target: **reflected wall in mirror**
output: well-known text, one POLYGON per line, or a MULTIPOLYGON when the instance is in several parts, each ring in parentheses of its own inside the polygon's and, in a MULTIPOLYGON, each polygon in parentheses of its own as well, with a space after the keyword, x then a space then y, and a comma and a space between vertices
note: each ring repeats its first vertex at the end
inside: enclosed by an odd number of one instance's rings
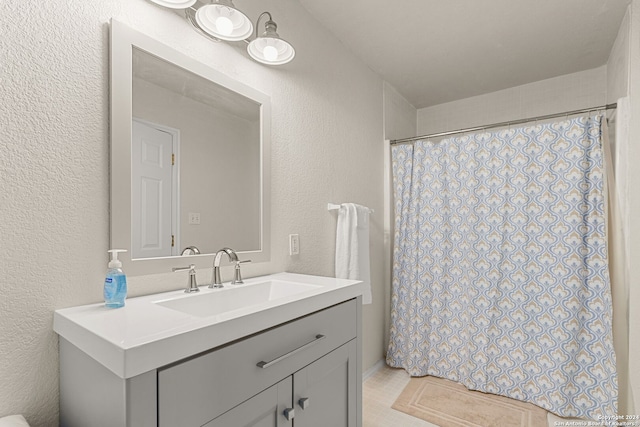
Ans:
POLYGON ((256 262, 269 260, 268 182, 270 105, 268 97, 114 20, 111 33, 112 143, 112 222, 111 237, 112 247, 128 249, 124 267, 128 274, 149 274, 170 271, 171 267, 188 262, 179 257, 186 247, 197 247, 202 255, 189 257, 188 263, 196 263, 198 267, 211 267, 213 253, 224 246, 234 248, 241 258, 256 262))
POLYGON ((134 47, 133 53, 132 202, 132 259, 180 255, 185 247, 195 246, 203 253, 212 253, 226 245, 237 251, 250 251, 260 249, 260 104, 241 95, 134 47))

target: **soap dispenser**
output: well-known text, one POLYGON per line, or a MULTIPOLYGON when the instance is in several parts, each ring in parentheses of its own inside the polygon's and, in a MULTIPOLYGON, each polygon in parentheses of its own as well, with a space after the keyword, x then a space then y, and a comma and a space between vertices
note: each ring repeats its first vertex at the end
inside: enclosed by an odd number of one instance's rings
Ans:
POLYGON ((122 264, 120 260, 118 260, 118 253, 127 251, 122 249, 113 249, 108 251, 111 255, 111 260, 109 263, 104 285, 104 292, 105 306, 111 308, 119 308, 124 306, 124 301, 127 294, 127 286, 126 277, 122 269, 122 264))

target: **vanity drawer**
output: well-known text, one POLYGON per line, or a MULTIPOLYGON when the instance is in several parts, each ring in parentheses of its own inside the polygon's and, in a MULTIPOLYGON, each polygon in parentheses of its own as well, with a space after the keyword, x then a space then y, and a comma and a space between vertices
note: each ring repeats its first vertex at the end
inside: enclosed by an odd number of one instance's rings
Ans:
POLYGON ((354 338, 357 333, 357 303, 354 299, 275 327, 186 361, 158 370, 158 404, 159 414, 158 425, 164 427, 187 426, 200 426, 293 373, 354 338))

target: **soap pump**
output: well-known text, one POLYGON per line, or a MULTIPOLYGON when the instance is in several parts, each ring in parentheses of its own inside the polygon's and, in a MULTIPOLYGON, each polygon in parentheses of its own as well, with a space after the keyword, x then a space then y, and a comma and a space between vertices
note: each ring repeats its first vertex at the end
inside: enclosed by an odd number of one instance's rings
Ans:
POLYGON ((122 249, 113 249, 108 251, 111 255, 111 259, 108 265, 104 286, 104 292, 105 306, 111 308, 116 308, 123 307, 127 292, 127 286, 126 277, 122 269, 122 264, 120 260, 118 260, 118 253, 127 251, 122 249))

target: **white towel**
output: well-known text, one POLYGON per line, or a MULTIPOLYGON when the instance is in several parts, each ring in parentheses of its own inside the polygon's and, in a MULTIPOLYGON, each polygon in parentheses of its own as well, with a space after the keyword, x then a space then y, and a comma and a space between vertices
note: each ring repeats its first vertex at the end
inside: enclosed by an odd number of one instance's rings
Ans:
POLYGON ((13 415, 1 418, 0 419, 0 427, 29 427, 29 425, 25 419, 22 415, 13 415))
POLYGON ((365 290, 363 294, 363 304, 370 304, 372 300, 370 277, 369 232, 369 220, 370 208, 351 203, 346 203, 341 205, 338 213, 336 243, 336 256, 335 267, 336 277, 363 281, 365 285, 365 290))

